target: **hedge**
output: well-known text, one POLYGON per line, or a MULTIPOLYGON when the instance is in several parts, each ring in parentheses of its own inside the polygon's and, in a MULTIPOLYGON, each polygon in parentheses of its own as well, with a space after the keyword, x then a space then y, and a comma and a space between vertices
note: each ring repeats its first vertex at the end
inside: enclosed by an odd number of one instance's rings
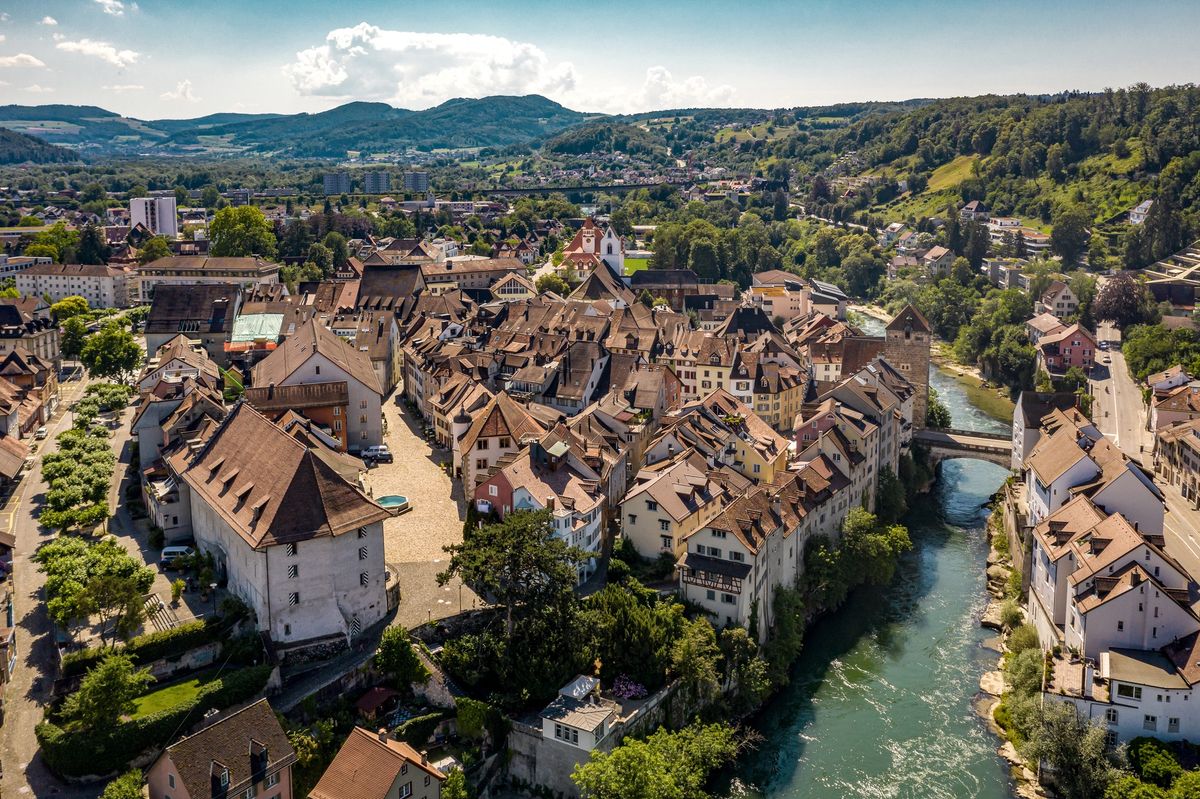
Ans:
POLYGON ((397 739, 409 744, 415 748, 423 748, 439 724, 449 716, 447 712, 434 712, 426 715, 415 717, 404 722, 395 729, 394 734, 397 739))
POLYGON ((204 713, 213 709, 220 710, 250 699, 263 690, 271 673, 271 666, 263 665, 239 670, 204 686, 193 700, 148 716, 116 725, 110 729, 94 731, 68 731, 50 721, 40 722, 35 731, 44 758, 52 771, 63 777, 102 776, 124 770, 133 759, 151 747, 164 747, 170 743, 173 736, 198 722, 204 713))
POLYGON ((89 671, 113 651, 129 655, 136 666, 143 666, 162 658, 180 656, 192 649, 220 639, 226 631, 221 623, 210 623, 205 620, 194 620, 165 631, 157 631, 133 638, 123 646, 114 650, 103 648, 90 648, 69 653, 62 659, 62 677, 67 678, 83 674, 89 671))

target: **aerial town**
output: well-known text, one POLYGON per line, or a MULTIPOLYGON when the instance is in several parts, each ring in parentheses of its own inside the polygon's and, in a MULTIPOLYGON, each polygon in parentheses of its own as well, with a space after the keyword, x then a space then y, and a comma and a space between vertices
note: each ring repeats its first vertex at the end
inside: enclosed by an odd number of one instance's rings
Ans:
POLYGON ((169 12, 119 0, 1 12, 0 182, 0 797, 83 799, 818 799, 853 796, 1105 799, 1188 799, 1200 793, 1200 87, 1166 80, 1048 94, 971 94, 949 83, 879 95, 949 97, 772 108, 765 97, 649 66, 645 86, 611 98, 532 43, 466 33, 413 33, 360 23, 307 50, 290 25, 319 25, 301 3, 294 21, 266 20, 254 2, 233 17, 279 27, 296 59, 283 66, 278 114, 213 60, 226 85, 151 75, 169 59, 148 33, 169 12), (138 51, 117 46, 119 24, 143 32, 138 51))

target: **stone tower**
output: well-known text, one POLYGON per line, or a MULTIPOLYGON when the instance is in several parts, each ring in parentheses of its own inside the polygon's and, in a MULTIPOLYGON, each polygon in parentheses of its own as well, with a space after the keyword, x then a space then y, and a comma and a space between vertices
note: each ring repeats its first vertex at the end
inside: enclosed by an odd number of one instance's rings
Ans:
POLYGON ((930 358, 932 331, 929 322, 915 307, 907 304, 886 327, 883 355, 886 360, 903 374, 906 379, 916 387, 913 405, 913 424, 916 429, 924 428, 926 410, 928 402, 930 358))

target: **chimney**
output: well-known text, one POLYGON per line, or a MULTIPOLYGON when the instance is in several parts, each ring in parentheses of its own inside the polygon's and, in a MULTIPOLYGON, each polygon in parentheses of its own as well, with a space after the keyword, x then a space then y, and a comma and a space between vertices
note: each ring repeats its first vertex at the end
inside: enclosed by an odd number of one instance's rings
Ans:
POLYGON ((428 754, 428 750, 420 750, 421 761, 423 765, 428 765, 429 761, 428 754))
POLYGON ((556 498, 552 496, 547 499, 547 510, 551 512, 555 511, 556 498))
POLYGON ((275 387, 275 383, 273 382, 268 385, 267 398, 268 400, 272 400, 274 397, 275 387))
POLYGON ((386 743, 388 739, 388 732, 386 728, 379 728, 378 733, 378 740, 381 742, 386 743))

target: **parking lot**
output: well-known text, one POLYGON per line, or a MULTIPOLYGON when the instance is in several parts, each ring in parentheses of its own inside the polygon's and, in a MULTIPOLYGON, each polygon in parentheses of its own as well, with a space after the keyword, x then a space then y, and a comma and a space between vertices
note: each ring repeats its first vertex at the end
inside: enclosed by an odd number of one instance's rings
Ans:
POLYGON ((450 461, 449 452, 435 447, 422 436, 423 420, 394 401, 397 394, 385 401, 386 441, 394 457, 393 463, 376 465, 367 474, 366 483, 373 496, 401 495, 407 498, 412 510, 385 522, 385 555, 388 563, 398 576, 401 594, 398 622, 408 627, 453 614, 476 605, 478 601, 472 592, 455 581, 444 587, 436 586, 436 574, 446 567, 447 558, 442 546, 461 542, 466 505, 459 483, 451 479, 444 465, 450 461))

